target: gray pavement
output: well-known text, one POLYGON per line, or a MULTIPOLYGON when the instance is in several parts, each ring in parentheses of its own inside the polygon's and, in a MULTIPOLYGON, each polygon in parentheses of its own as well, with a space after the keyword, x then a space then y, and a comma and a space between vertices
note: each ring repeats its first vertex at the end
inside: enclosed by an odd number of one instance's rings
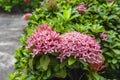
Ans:
POLYGON ((25 25, 27 25, 26 21, 25 21, 21 19, 21 15, 16 15, 4 14, 0 14, 0 80, 8 80, 8 74, 13 73, 14 69, 13 65, 14 65, 15 60, 13 54, 14 54, 16 49, 20 46, 19 41, 19 39, 22 35, 22 30, 24 29, 25 25))

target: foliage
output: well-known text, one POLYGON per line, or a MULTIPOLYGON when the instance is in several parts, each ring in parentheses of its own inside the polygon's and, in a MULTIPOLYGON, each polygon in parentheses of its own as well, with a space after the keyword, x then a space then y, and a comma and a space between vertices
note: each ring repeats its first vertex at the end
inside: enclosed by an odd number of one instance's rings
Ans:
POLYGON ((41 8, 37 8, 33 13, 33 15, 30 19, 28 23, 28 25, 25 29, 23 37, 20 40, 22 46, 17 50, 15 55, 16 61, 15 66, 16 72, 13 74, 9 75, 9 79, 12 80, 16 80, 14 79, 21 80, 107 80, 105 79, 114 80, 118 80, 120 76, 119 77, 120 71, 120 20, 120 8, 119 4, 120 4, 119 0, 115 0, 111 2, 109 2, 106 0, 62 0, 64 1, 58 0, 45 0, 41 6, 41 8), (90 66, 90 64, 80 59, 69 57, 62 62, 57 58, 55 57, 59 54, 55 53, 51 54, 35 55, 30 51, 26 49, 27 44, 26 42, 27 40, 41 24, 47 24, 51 26, 53 30, 58 32, 62 35, 64 35, 64 33, 76 31, 82 33, 82 34, 86 34, 95 38, 100 45, 101 46, 104 64, 96 70, 96 65, 90 66), (81 14, 76 10, 76 6, 80 5, 80 4, 84 5, 87 7, 87 11, 81 14), (100 37, 101 32, 107 35, 107 40, 102 40, 103 37, 100 37), (104 67, 105 65, 105 68, 101 68, 104 67))
POLYGON ((6 11, 8 12, 12 12, 16 11, 16 12, 20 11, 18 12, 29 12, 36 8, 38 8, 40 6, 40 2, 43 0, 28 0, 28 3, 27 1, 26 3, 27 0, 0 0, 0 8, 1 8, 6 11))

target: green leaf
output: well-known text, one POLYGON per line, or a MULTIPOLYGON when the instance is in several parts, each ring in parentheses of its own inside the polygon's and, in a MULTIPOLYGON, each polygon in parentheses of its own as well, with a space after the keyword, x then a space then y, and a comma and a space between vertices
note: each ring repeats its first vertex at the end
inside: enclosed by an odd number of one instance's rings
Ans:
POLYGON ((28 29, 27 32, 29 35, 32 34, 33 34, 34 30, 30 29, 28 29))
POLYGON ((120 42, 117 42, 113 44, 112 47, 112 48, 119 47, 120 47, 120 42))
POLYGON ((114 19, 118 16, 116 15, 110 15, 108 18, 108 20, 114 19))
POLYGON ((33 68, 33 59, 35 58, 30 58, 29 61, 29 66, 32 70, 33 68))
POLYGON ((105 78, 96 73, 93 73, 93 74, 94 79, 92 80, 105 80, 105 78))
POLYGON ((71 15, 71 8, 69 10, 65 10, 64 9, 63 14, 66 20, 69 20, 71 15))
POLYGON ((40 66, 43 71, 46 71, 48 68, 49 62, 50 64, 50 59, 47 55, 43 55, 40 59, 40 66))
POLYGON ((51 75, 51 70, 49 68, 47 72, 47 77, 50 77, 51 75))
POLYGON ((37 22, 33 20, 31 20, 32 25, 33 24, 38 25, 38 22, 37 22))
POLYGON ((22 56, 21 52, 21 48, 19 48, 16 50, 15 57, 16 59, 22 56))
POLYGON ((104 53, 110 57, 113 57, 113 54, 109 52, 106 52, 104 53))
POLYGON ((42 77, 40 75, 37 79, 37 80, 41 80, 42 77))
POLYGON ((96 24, 94 26, 93 24, 90 28, 91 31, 95 33, 99 33, 104 31, 104 27, 100 25, 96 24))
POLYGON ((113 49, 113 52, 116 54, 120 54, 120 50, 116 49, 113 49))
POLYGON ((110 65, 113 70, 117 69, 116 68, 115 65, 111 64, 110 65))
POLYGON ((116 64, 118 60, 116 59, 112 59, 112 63, 115 64, 116 64))
POLYGON ((12 6, 5 6, 5 10, 9 12, 11 11, 12 6))
POLYGON ((75 59, 72 57, 71 56, 68 60, 68 65, 73 65, 71 64, 75 63, 76 59, 75 59))
POLYGON ((58 71, 60 69, 60 65, 58 64, 57 63, 54 67, 54 71, 58 71))
POLYGON ((43 77, 43 80, 48 80, 48 79, 51 75, 51 70, 49 68, 43 77))
POLYGON ((62 70, 63 66, 64 68, 67 63, 67 61, 63 61, 60 65, 60 70, 61 68, 62 70))
POLYGON ((37 79, 38 80, 42 80, 43 76, 44 73, 39 73, 39 75, 37 79))
POLYGON ((14 74, 10 74, 8 75, 9 79, 9 80, 13 80, 15 76, 14 74))
POLYGON ((62 69, 54 75, 57 77, 60 78, 65 78, 67 74, 66 71, 66 69, 62 69))
POLYGON ((76 18, 80 16, 81 15, 77 14, 73 16, 69 19, 71 20, 76 18))
POLYGON ((65 20, 64 16, 60 13, 57 13, 58 18, 65 20))
POLYGON ((32 76, 30 76, 26 79, 21 79, 24 80, 35 80, 35 77, 31 75, 32 76))
POLYGON ((35 19, 38 20, 39 19, 38 15, 36 15, 34 14, 35 19))

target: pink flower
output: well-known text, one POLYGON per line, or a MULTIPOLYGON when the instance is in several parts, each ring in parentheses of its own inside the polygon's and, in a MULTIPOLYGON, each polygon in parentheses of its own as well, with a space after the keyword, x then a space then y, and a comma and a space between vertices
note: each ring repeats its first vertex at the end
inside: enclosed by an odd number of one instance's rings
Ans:
POLYGON ((22 18, 22 19, 27 20, 33 15, 31 13, 27 13, 23 15, 22 18))
POLYGON ((43 24, 39 26, 36 30, 36 32, 43 31, 43 30, 47 30, 52 31, 52 30, 50 26, 46 24, 43 24))
POLYGON ((87 10, 86 6, 82 4, 78 6, 77 7, 77 11, 81 14, 85 13, 87 10))
POLYGON ((75 58, 79 58, 86 62, 91 63, 96 63, 98 64, 102 62, 101 57, 102 59, 102 54, 100 49, 100 45, 97 43, 95 39, 87 35, 78 33, 79 32, 70 32, 68 33, 67 33, 61 36, 61 40, 59 46, 58 44, 60 54, 58 58, 62 61, 64 60, 62 59, 66 59, 66 58, 71 56, 75 58))
POLYGON ((28 3, 29 2, 31 1, 29 0, 24 0, 24 2, 28 3))
POLYGON ((100 37, 102 40, 103 41, 107 41, 108 37, 105 33, 106 32, 102 32, 100 35, 100 37))
POLYGON ((108 0, 109 3, 113 2, 115 0, 108 0))
POLYGON ((51 53, 58 52, 57 44, 58 46, 59 42, 60 39, 58 38, 60 38, 59 33, 58 33, 54 31, 52 31, 51 27, 47 25, 43 24, 44 25, 39 26, 40 29, 37 28, 37 29, 34 34, 30 36, 30 37, 27 41, 27 49, 34 53, 35 54, 42 54, 51 53))

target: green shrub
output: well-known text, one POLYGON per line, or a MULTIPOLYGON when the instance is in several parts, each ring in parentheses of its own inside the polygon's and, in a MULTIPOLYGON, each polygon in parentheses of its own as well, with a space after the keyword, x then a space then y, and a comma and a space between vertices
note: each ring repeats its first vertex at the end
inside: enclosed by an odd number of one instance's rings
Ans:
POLYGON ((38 8, 40 6, 40 2, 43 0, 28 0, 28 2, 25 1, 27 0, 0 0, 0 8, 1 8, 6 11, 8 12, 12 12, 10 11, 15 12, 13 11, 19 12, 17 11, 22 12, 29 12, 36 8, 38 8))
POLYGON ((12 80, 107 80, 105 79, 114 80, 118 80, 120 76, 119 77, 120 71, 120 20, 120 8, 119 4, 120 4, 119 0, 114 1, 110 2, 103 0, 62 0, 64 1, 58 0, 49 0, 42 3, 41 8, 37 8, 33 13, 33 15, 30 19, 28 23, 28 26, 25 28, 23 37, 20 40, 22 46, 16 51, 15 58, 16 58, 15 69, 16 70, 14 74, 9 75, 9 79, 12 80), (38 26, 42 24, 46 24, 51 26, 52 30, 57 31, 61 35, 65 35, 65 33, 77 31, 79 33, 88 35, 94 38, 100 44, 103 56, 102 61, 104 61, 105 62, 101 65, 102 64, 95 65, 91 65, 83 60, 77 58, 69 57, 61 62, 60 61, 57 57, 59 53, 46 54, 42 53, 43 55, 36 54, 32 51, 30 51, 36 47, 34 45, 31 49, 31 50, 26 48, 28 44, 28 43, 25 42, 31 37, 31 35, 35 34, 36 28, 39 32, 39 30, 38 26), (84 6, 88 10, 83 11, 82 13, 78 10, 75 7, 81 4, 86 6, 84 6))

